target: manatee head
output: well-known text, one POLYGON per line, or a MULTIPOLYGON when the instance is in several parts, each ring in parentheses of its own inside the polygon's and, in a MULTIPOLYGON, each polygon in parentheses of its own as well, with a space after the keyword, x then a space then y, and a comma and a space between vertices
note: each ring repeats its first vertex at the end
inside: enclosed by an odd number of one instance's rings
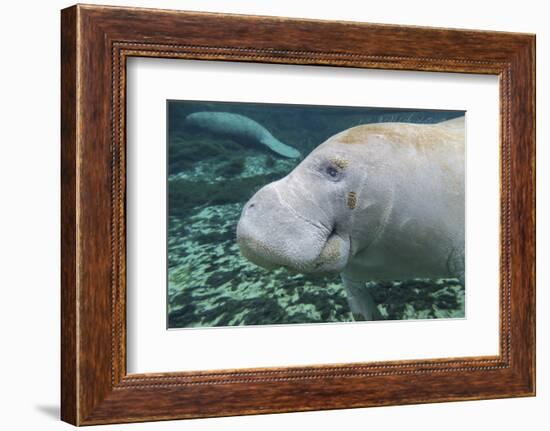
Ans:
POLYGON ((345 146, 333 143, 329 140, 315 150, 307 157, 287 176, 263 187, 244 205, 237 229, 237 240, 242 254, 253 263, 268 269, 282 266, 300 272, 339 272, 343 270, 353 254, 352 233, 353 215, 358 204, 359 194, 366 174, 359 163, 354 163, 353 154, 345 146))

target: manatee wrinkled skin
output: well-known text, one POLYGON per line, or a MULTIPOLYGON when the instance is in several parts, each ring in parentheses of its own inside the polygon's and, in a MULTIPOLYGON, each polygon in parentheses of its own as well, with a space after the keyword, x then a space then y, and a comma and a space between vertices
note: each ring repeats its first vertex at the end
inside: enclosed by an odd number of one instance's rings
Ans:
POLYGON ((301 155, 298 150, 279 141, 264 127, 255 121, 245 116, 233 113, 204 111, 205 112, 196 112, 188 115, 185 120, 186 124, 197 128, 207 130, 212 133, 219 135, 239 138, 264 145, 274 152, 282 156, 289 158, 299 158, 301 155))
POLYGON ((312 152, 287 176, 260 189, 244 207, 237 228, 237 240, 242 254, 252 262, 265 268, 284 267, 300 272, 340 272, 351 310, 356 320, 376 320, 380 316, 365 281, 401 280, 420 278, 464 277, 465 179, 464 116, 455 119, 436 124, 381 123, 356 126, 331 137, 312 152))

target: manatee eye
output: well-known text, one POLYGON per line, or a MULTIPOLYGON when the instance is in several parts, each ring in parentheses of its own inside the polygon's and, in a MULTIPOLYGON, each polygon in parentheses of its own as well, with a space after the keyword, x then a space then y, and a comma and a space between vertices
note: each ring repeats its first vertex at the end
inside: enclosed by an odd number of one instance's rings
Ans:
POLYGON ((336 166, 332 164, 328 164, 324 169, 325 174, 330 181, 335 182, 339 182, 342 177, 343 173, 341 169, 340 169, 336 166))
POLYGON ((333 178, 337 178, 339 171, 338 173, 338 169, 333 166, 329 165, 326 169, 326 172, 329 176, 333 178))

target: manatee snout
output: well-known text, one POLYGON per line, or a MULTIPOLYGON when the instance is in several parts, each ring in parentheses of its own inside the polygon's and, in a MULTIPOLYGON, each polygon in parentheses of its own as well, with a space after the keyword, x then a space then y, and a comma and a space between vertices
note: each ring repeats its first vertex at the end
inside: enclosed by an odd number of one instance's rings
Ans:
POLYGON ((237 228, 237 239, 241 252, 247 259, 256 264, 267 269, 271 269, 279 266, 292 267, 307 267, 317 256, 316 251, 319 247, 319 239, 315 236, 311 237, 305 249, 300 248, 296 242, 300 229, 305 228, 304 221, 299 219, 287 206, 281 204, 277 191, 274 184, 269 184, 256 193, 244 207, 237 228))
POLYGON ((338 271, 347 263, 349 251, 349 242, 326 226, 326 223, 319 222, 300 212, 300 208, 285 199, 284 195, 285 179, 269 184, 257 192, 244 206, 237 228, 237 241, 244 257, 259 266, 270 269, 282 266, 300 272, 315 272, 338 271))

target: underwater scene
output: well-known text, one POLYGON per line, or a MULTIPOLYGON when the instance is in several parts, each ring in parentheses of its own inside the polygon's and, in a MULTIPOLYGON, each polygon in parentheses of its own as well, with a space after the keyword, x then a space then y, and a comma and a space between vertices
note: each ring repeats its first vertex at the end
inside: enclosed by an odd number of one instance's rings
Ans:
POLYGON ((465 317, 464 258, 464 126, 453 122, 464 118, 464 111, 429 110, 171 100, 167 102, 168 221, 167 226, 167 325, 168 329, 255 325, 305 324, 373 320, 460 318, 465 317), (405 168, 393 171, 397 159, 390 151, 400 151, 395 141, 417 141, 414 152, 406 156, 407 146, 397 157, 412 157, 420 151, 428 166, 439 163, 416 177, 405 168), (417 192, 431 197, 420 216, 398 214, 409 207, 400 202, 414 200, 417 192), (459 142, 458 156, 434 147, 438 140, 459 142), (429 251, 419 258, 421 247, 429 251))

